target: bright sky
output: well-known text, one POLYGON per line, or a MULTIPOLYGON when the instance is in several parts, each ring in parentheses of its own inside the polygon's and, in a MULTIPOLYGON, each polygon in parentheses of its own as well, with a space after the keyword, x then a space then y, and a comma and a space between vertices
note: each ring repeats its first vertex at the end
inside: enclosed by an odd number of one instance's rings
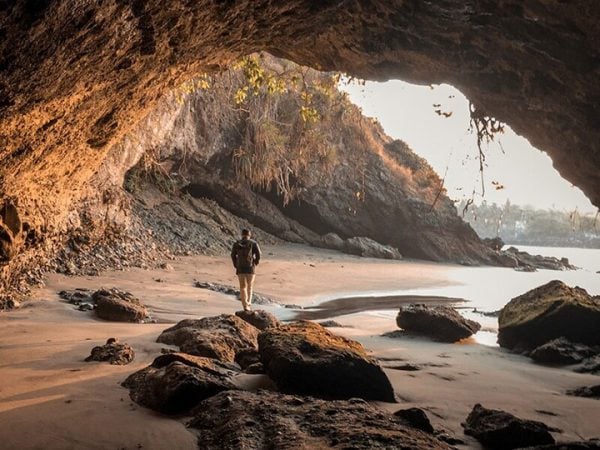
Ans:
MULTIPOLYGON (((382 83, 368 81, 364 86, 353 83, 339 86, 349 93, 351 100, 362 108, 365 115, 376 118, 382 125, 388 135, 407 142, 416 153, 425 158, 442 178, 446 172, 445 185, 451 198, 457 200, 470 198, 474 189, 476 204, 482 200, 478 155, 475 135, 469 132, 469 118, 468 101, 458 90, 448 85, 430 86, 419 86, 395 80, 382 83), (453 113, 447 118, 436 114, 434 104, 441 104, 441 111, 453 113)), ((497 138, 501 146, 494 142, 489 145, 486 152, 486 164, 484 169, 485 197, 488 203, 495 202, 503 205, 508 198, 513 204, 528 205, 543 209, 550 208, 571 211, 577 208, 581 212, 595 212, 596 209, 580 190, 562 178, 552 166, 550 158, 544 153, 531 146, 526 139, 517 135, 507 126, 505 133, 497 138), (496 190, 492 182, 500 183, 505 189, 496 190)))

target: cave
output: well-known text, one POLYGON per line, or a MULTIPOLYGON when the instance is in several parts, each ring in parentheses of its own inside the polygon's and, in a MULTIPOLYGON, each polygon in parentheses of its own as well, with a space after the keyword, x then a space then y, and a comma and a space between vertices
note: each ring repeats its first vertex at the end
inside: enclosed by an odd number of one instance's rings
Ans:
MULTIPOLYGON (((600 111, 598 29, 599 5, 592 0, 569 2, 527 1, 457 1, 423 3, 419 1, 380 1, 316 2, 299 0, 277 4, 265 1, 202 2, 116 1, 72 4, 66 0, 30 1, 2 2, 0 22, 0 198, 17 206, 19 221, 28 223, 31 233, 53 240, 68 228, 69 214, 87 197, 109 149, 124 138, 155 106, 164 93, 179 89, 192 77, 222 69, 239 56, 262 50, 320 70, 334 70, 371 80, 400 79, 422 84, 446 82, 460 89, 471 101, 480 117, 490 117, 508 124, 538 148, 548 153, 562 176, 580 188, 595 205, 600 205, 600 176, 599 123, 600 111)), ((2 240, 5 255, 23 254, 26 240, 13 237, 2 240)), ((104 202, 113 195, 102 193, 104 202)))
MULTIPOLYGON (((459 89, 468 99, 474 121, 507 125, 551 157, 555 168, 600 208, 600 3, 596 0, 170 0, 0 0, 0 351, 2 378, 0 393, 0 439, 7 448, 292 448, 451 448, 455 445, 480 448, 476 421, 486 414, 510 422, 507 440, 521 438, 510 427, 534 427, 540 442, 527 441, 511 447, 555 443, 596 449, 598 405, 572 397, 597 391, 597 386, 565 391, 566 386, 592 382, 600 370, 597 326, 600 310, 596 265, 580 272, 563 256, 534 256, 515 248, 504 251, 500 240, 485 241, 460 217, 436 172, 405 143, 386 136, 381 125, 364 118, 357 106, 327 120, 341 155, 328 176, 291 182, 308 193, 291 199, 263 179, 238 181, 244 142, 256 133, 241 112, 205 88, 206 80, 233 74, 240 59, 263 53, 313 71, 376 81, 401 80, 425 86, 446 83, 459 89), (263 249, 252 312, 248 310, 254 273, 242 272, 234 240, 248 226, 263 249), (426 406, 389 413, 407 398, 426 406), (480 406, 499 404, 532 421, 480 406), (362 177, 355 177, 354 156, 363 154, 362 177), (560 367, 530 366, 529 356, 539 362, 577 365, 560 367), (553 281, 536 287, 547 272, 528 275, 538 269, 552 271, 553 281), (443 321, 434 331, 422 329, 417 321, 443 321), (455 333, 438 333, 450 321, 455 333), (565 342, 564 335, 586 342, 565 342)), ((258 266, 257 246, 252 243, 246 255, 258 266)))

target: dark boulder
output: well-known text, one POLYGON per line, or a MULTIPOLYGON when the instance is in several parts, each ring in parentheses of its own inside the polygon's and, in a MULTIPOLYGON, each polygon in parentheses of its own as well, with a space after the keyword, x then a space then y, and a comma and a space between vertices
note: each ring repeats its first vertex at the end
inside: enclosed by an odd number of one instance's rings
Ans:
POLYGON ((567 390, 567 395, 582 397, 600 399, 600 385, 596 385, 592 386, 586 386, 571 390, 567 390))
POLYGON ((260 330, 264 330, 268 328, 275 327, 279 326, 281 323, 274 315, 263 310, 252 310, 248 311, 239 311, 234 314, 260 330))
POLYGON ((550 429, 542 422, 521 419, 509 413, 499 410, 486 409, 479 404, 476 404, 463 425, 465 434, 473 436, 485 446, 492 449, 512 449, 538 445, 554 444, 555 440, 550 433, 550 429))
POLYGON ((520 251, 514 247, 509 247, 507 250, 500 252, 514 258, 517 263, 516 268, 523 271, 535 271, 535 269, 560 270, 572 270, 577 268, 571 264, 567 258, 560 258, 538 255, 532 255, 524 251, 520 251))
POLYGON ((343 239, 337 234, 332 232, 333 233, 328 233, 322 236, 321 239, 320 245, 326 248, 342 251, 344 248, 345 243, 343 239))
POLYGON ((391 402, 395 401, 393 389, 386 375, 376 361, 368 356, 362 345, 357 342, 335 335, 316 323, 303 321, 260 332, 258 339, 260 356, 266 372, 269 376, 283 392, 310 395, 326 398, 346 399, 354 397, 391 402))
POLYGON ((598 352, 588 346, 581 344, 573 343, 562 337, 546 343, 536 348, 530 353, 530 357, 537 362, 547 364, 566 365, 579 363, 598 352))
POLYGON ((250 349, 256 350, 259 330, 245 321, 234 315, 222 315, 198 319, 186 319, 163 331, 156 342, 178 346, 182 352, 216 359, 228 362, 234 362, 238 353, 250 349))
POLYGON ((148 408, 167 414, 180 414, 188 411, 195 407, 199 402, 222 391, 236 389, 231 380, 234 373, 231 366, 212 359, 179 353, 171 353, 158 356, 151 365, 129 376, 122 385, 130 390, 130 396, 133 401, 148 408))
POLYGON ((426 414, 422 409, 413 407, 413 408, 404 409, 396 411, 393 415, 402 420, 405 424, 409 426, 430 434, 434 433, 434 429, 429 419, 426 414))
POLYGON ((583 373, 600 374, 600 354, 593 357, 585 359, 581 365, 575 369, 576 372, 583 373))
POLYGON ((454 308, 446 306, 429 306, 422 304, 413 304, 405 307, 401 307, 396 319, 397 325, 404 330, 408 332, 420 334, 430 337, 438 341, 452 343, 468 337, 479 331, 481 325, 474 321, 466 319, 459 314, 454 308))
POLYGON ((597 329, 600 322, 600 300, 596 297, 592 297, 583 289, 578 287, 572 288, 560 281, 554 280, 513 299, 503 308, 499 316, 498 342, 503 347, 520 351, 530 350, 555 339, 562 337, 570 341, 592 346, 600 344, 600 334, 597 329))
POLYGON ((380 244, 372 239, 365 237, 353 237, 345 241, 343 247, 345 252, 359 256, 366 257, 389 259, 394 259, 398 260, 403 258, 398 250, 392 246, 380 244))
POLYGON ((406 450, 437 449, 451 449, 448 445, 421 431, 405 425, 395 417, 361 400, 348 400, 326 401, 309 397, 292 396, 263 390, 255 392, 236 391, 220 393, 202 402, 189 426, 196 431, 202 448, 208 450, 263 449, 317 449, 340 448, 363 450, 370 449, 402 449, 406 450))
POLYGON ((114 338, 109 338, 104 346, 95 346, 91 351, 91 354, 85 360, 86 362, 93 361, 106 361, 114 365, 125 365, 133 361, 135 354, 132 347, 125 343, 120 343, 114 338))
POLYGON ((109 321, 130 322, 141 322, 149 316, 146 308, 138 299, 128 292, 122 291, 116 288, 111 289, 101 289, 97 291, 92 295, 92 299, 96 306, 95 311, 97 316, 102 319, 109 321))

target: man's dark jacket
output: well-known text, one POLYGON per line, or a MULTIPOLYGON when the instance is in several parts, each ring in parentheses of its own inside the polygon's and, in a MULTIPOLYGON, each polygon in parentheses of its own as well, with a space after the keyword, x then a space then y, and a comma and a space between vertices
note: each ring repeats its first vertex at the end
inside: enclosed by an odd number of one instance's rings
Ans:
POLYGON ((242 238, 233 244, 231 252, 231 256, 233 264, 236 269, 236 274, 255 274, 255 268, 259 263, 261 257, 261 253, 260 248, 257 242, 251 239, 246 239, 242 238), (246 245, 248 242, 252 247, 253 263, 251 266, 247 267, 238 264, 238 256, 240 252, 242 245, 246 245))

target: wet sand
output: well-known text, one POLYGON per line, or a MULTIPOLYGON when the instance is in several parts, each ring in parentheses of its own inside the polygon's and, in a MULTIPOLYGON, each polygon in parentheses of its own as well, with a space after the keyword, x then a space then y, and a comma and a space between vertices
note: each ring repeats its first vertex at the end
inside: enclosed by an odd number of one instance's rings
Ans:
POLYGON ((315 306, 309 306, 299 311, 294 318, 300 320, 316 320, 327 319, 345 315, 369 311, 388 310, 396 310, 402 306, 415 303, 422 303, 431 305, 450 304, 459 304, 465 302, 464 299, 439 296, 397 295, 391 296, 374 296, 341 298, 322 302, 315 306))
MULTIPOLYGON (((104 273, 97 277, 50 276, 45 287, 37 290, 21 310, 0 315, 0 449, 189 449, 198 448, 195 435, 185 427, 186 419, 165 417, 132 403, 120 383, 131 373, 149 364, 165 345, 156 343, 156 338, 169 323, 145 324, 111 323, 95 319, 92 312, 81 312, 57 298, 61 289, 116 287, 132 292, 147 304, 153 317, 161 321, 172 323, 182 319, 235 312, 241 306, 233 297, 193 287, 194 279, 232 285, 236 282, 228 256, 218 257, 191 257, 169 262, 175 270, 136 270, 104 273), (136 357, 127 367, 83 361, 93 346, 104 343, 108 337, 115 337, 134 346, 136 357)), ((448 274, 455 266, 414 261, 383 261, 361 258, 299 246, 264 248, 265 255, 257 277, 257 290, 283 303, 322 308, 302 311, 319 314, 326 308, 347 328, 331 328, 333 332, 358 340, 380 358, 401 402, 397 404, 378 404, 391 412, 411 405, 427 409, 435 426, 446 429, 467 441, 467 448, 479 448, 476 442, 462 435, 460 424, 477 401, 487 407, 504 409, 526 418, 540 420, 565 431, 555 436, 562 440, 599 437, 600 401, 566 396, 565 389, 598 383, 598 376, 578 374, 571 371, 534 365, 526 358, 471 341, 458 344, 442 344, 408 336, 394 339, 380 336, 396 328, 393 317, 366 306, 364 297, 411 289, 452 286, 448 274), (397 369, 407 363, 419 368, 413 371, 397 369)), ((265 385, 263 376, 242 375, 237 380, 238 385, 253 388, 265 385)), ((277 305, 269 305, 264 308, 283 318, 292 318, 296 311, 277 305)))

